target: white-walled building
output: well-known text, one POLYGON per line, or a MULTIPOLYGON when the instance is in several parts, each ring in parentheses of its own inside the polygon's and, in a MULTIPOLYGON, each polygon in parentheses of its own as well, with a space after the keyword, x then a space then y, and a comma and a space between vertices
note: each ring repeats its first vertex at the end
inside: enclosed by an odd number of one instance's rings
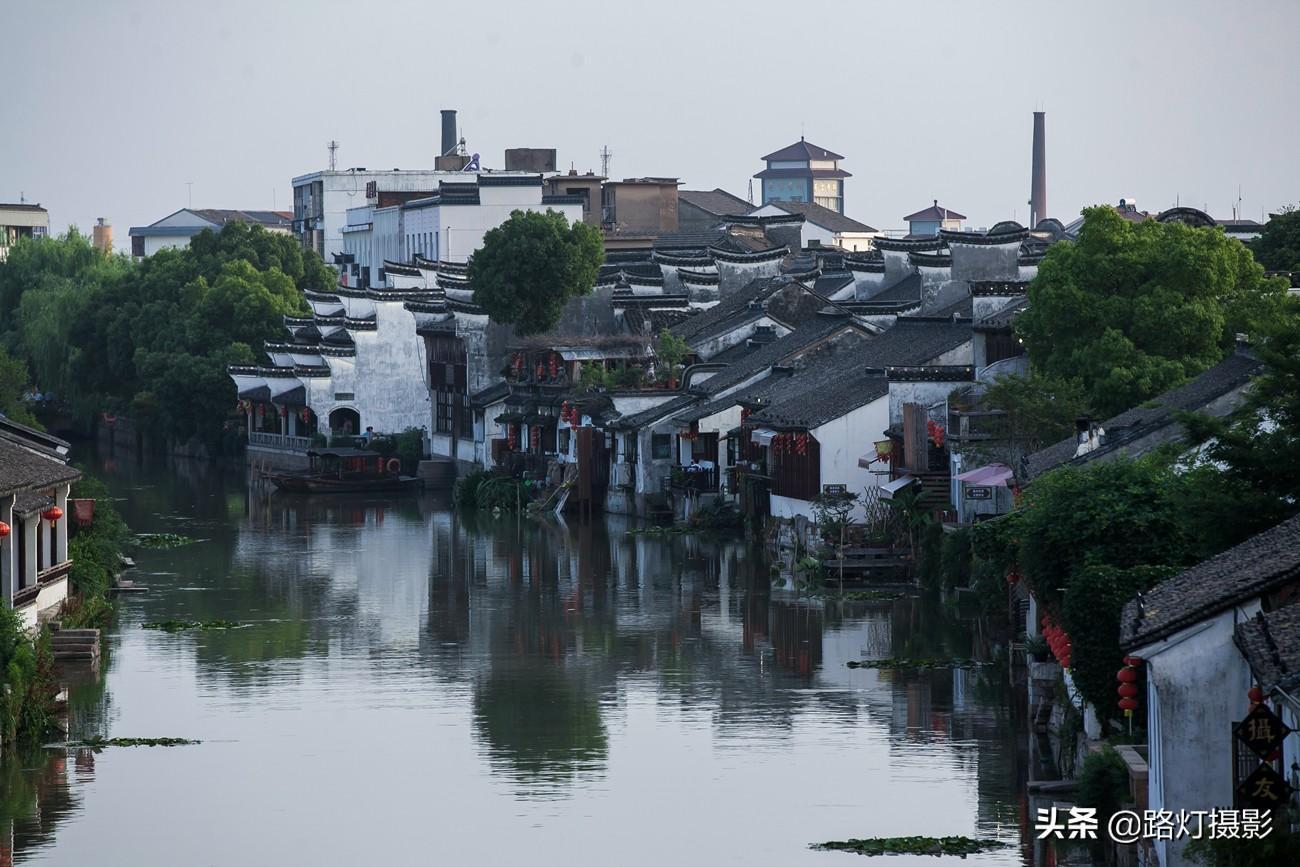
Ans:
POLYGON ((218 232, 229 222, 243 222, 261 226, 268 231, 289 234, 292 226, 292 214, 284 211, 216 209, 196 209, 186 208, 177 211, 147 226, 129 228, 132 247, 132 255, 136 257, 148 257, 162 249, 173 248, 188 248, 192 237, 205 230, 218 232))
MULTIPOLYGON (((1289 611, 1300 585, 1300 517, 1295 517, 1163 582, 1128 603, 1123 612, 1120 640, 1124 652, 1142 659, 1147 689, 1138 712, 1146 714, 1148 743, 1148 801, 1150 810, 1209 810, 1233 805, 1238 775, 1233 765, 1232 727, 1250 711, 1248 692, 1257 676, 1264 678, 1278 652, 1295 653, 1280 633, 1270 654, 1269 631, 1257 617, 1289 611)), ((1284 721, 1299 729, 1298 710, 1280 679, 1274 676, 1264 699, 1282 709, 1284 721)), ((1190 863, 1183 852, 1187 840, 1154 841, 1161 866, 1181 867, 1190 863)), ((1300 735, 1292 734, 1282 746, 1287 762, 1294 761, 1300 735)), ((1289 766, 1282 771, 1289 779, 1292 773, 1289 766)))
POLYGON ((440 181, 457 178, 472 180, 475 175, 456 172, 416 170, 369 171, 363 167, 345 170, 312 172, 292 179, 294 202, 292 230, 306 249, 313 249, 327 262, 333 262, 335 255, 344 252, 344 227, 349 224, 348 210, 367 206, 382 207, 401 202, 402 194, 427 194, 437 190, 440 181))
POLYGON ((30 631, 57 614, 68 593, 68 576, 72 564, 68 557, 68 525, 71 517, 68 500, 71 483, 82 475, 68 464, 69 443, 0 417, 0 592, 4 603, 13 608, 30 631))
POLYGON ((272 364, 230 368, 246 412, 251 449, 303 451, 314 433, 361 434, 368 426, 383 434, 424 427, 429 453, 475 461, 473 431, 461 417, 435 415, 434 398, 454 397, 455 411, 469 413, 469 395, 490 386, 482 363, 470 364, 470 357, 485 360, 489 319, 472 301, 472 291, 465 278, 465 264, 488 230, 504 222, 514 210, 559 210, 571 223, 582 220, 582 201, 574 197, 544 195, 541 175, 516 173, 425 173, 440 178, 431 195, 379 207, 358 207, 347 212, 345 262, 338 287, 306 294, 313 315, 286 319, 290 340, 265 347, 272 364), (440 378, 448 365, 468 371, 445 382, 440 378))
POLYGON ((874 228, 814 202, 772 201, 748 212, 751 216, 773 216, 791 214, 801 214, 806 219, 802 228, 803 247, 816 245, 837 247, 848 252, 863 252, 873 249, 873 239, 881 233, 874 228))

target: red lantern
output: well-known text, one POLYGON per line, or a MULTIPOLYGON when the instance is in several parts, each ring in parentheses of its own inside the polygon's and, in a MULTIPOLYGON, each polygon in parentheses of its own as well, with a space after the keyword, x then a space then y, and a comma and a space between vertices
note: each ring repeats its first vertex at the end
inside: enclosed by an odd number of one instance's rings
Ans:
POLYGON ((1133 683, 1137 681, 1137 675, 1135 670, 1130 667, 1121 668, 1117 673, 1117 680, 1123 683, 1133 683))
POLYGON ((64 513, 63 509, 57 506, 53 506, 43 512, 41 516, 52 523, 55 523, 63 517, 64 513))
POLYGON ((1123 659, 1124 665, 1129 666, 1136 667, 1141 665, 1143 661, 1139 658, 1134 656, 1125 656, 1123 659))
POLYGON ((1136 684, 1132 683, 1122 683, 1118 688, 1118 694, 1123 698, 1135 698, 1138 694, 1138 688, 1136 684))
POLYGON ((1137 701, 1133 698, 1122 698, 1119 702, 1119 707, 1124 710, 1126 715, 1131 715, 1133 710, 1135 710, 1138 706, 1137 701))
POLYGON ((0 522, 0 539, 7 537, 10 533, 11 529, 9 525, 4 522, 0 522))
POLYGON ((288 413, 286 405, 279 405, 278 408, 278 415, 282 418, 286 418, 288 413))
POLYGON ((548 370, 550 378, 555 378, 558 373, 558 365, 557 356, 553 353, 549 356, 548 363, 548 370))
POLYGON ((530 448, 535 450, 539 447, 540 441, 540 428, 536 425, 530 425, 530 448))
POLYGON ((1263 702, 1264 698, 1264 694, 1261 688, 1257 686, 1252 686, 1248 691, 1248 697, 1252 704, 1259 704, 1263 702))

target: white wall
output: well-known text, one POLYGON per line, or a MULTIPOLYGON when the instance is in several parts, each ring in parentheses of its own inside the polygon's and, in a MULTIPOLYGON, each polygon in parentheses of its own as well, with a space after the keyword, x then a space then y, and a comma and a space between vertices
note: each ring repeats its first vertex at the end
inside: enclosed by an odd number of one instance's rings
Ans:
MULTIPOLYGON (((1149 807, 1154 810, 1204 810, 1233 806, 1231 724, 1245 716, 1248 708, 1247 692, 1253 681, 1248 666, 1232 640, 1234 626, 1261 609, 1256 600, 1180 631, 1163 641, 1137 649, 1132 653, 1145 661, 1148 690, 1142 701, 1148 714, 1149 758, 1149 807)), ((1182 843, 1158 844, 1162 864, 1177 867, 1190 863, 1182 856, 1182 843)))
MULTIPOLYGON (((889 422, 889 401, 887 396, 883 396, 843 416, 810 431, 820 445, 820 463, 821 485, 844 484, 848 492, 859 495, 859 504, 850 516, 852 520, 860 520, 865 513, 861 500, 866 489, 877 486, 882 477, 858 466, 858 460, 862 455, 874 452, 874 443, 883 438, 889 422)), ((814 519, 811 503, 807 501, 772 495, 770 510, 774 517, 790 518, 798 514, 814 519)))

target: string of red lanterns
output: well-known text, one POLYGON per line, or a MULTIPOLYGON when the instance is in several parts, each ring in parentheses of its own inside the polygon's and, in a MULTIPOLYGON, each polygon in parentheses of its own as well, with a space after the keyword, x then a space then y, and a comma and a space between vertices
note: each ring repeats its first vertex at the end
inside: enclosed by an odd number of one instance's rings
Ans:
POLYGON ((1050 615, 1044 614, 1040 621, 1042 628, 1042 633, 1058 663, 1067 670, 1072 667, 1072 642, 1067 632, 1055 622, 1050 615))
POLYGON ((1118 686, 1117 691, 1119 698, 1118 706, 1123 710, 1126 717, 1132 717, 1134 712, 1139 706, 1137 699, 1140 690, 1137 685, 1138 677, 1138 667, 1143 663, 1140 658, 1126 655, 1123 659, 1124 666, 1117 673, 1118 686))

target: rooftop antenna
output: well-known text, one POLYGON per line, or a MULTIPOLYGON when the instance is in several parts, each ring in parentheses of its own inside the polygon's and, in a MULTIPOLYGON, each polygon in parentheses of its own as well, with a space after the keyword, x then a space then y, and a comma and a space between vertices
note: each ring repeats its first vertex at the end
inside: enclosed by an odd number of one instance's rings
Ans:
POLYGON ((747 198, 749 203, 752 205, 753 203, 753 184, 751 178, 748 183, 748 194, 747 198))
POLYGON ((339 147, 337 140, 331 140, 327 146, 329 153, 329 171, 336 171, 336 153, 339 147))
POLYGON ((20 191, 20 204, 25 204, 25 195, 24 193, 20 191))
POLYGON ((609 149, 608 145, 604 145, 600 153, 602 168, 601 176, 608 178, 610 161, 614 153, 609 149))

